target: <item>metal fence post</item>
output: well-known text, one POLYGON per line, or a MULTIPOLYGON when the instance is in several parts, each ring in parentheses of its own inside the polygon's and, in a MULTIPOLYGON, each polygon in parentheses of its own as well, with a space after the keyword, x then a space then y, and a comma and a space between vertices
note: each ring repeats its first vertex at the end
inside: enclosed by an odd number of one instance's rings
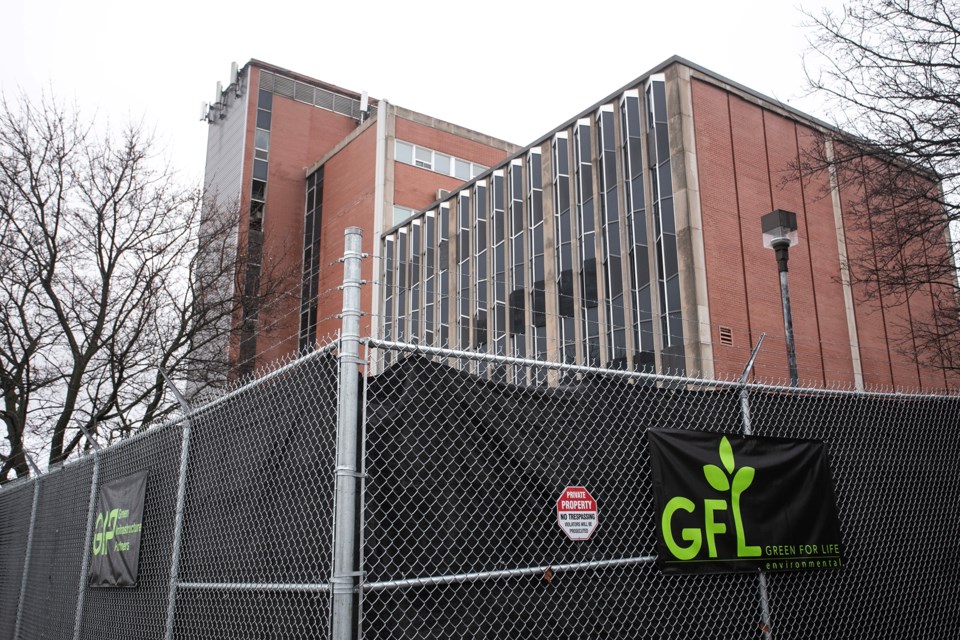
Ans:
POLYGON ((190 408, 185 399, 169 379, 165 371, 161 367, 159 370, 166 384, 172 391, 179 403, 184 414, 184 418, 177 498, 175 517, 173 542, 171 556, 171 565, 168 592, 168 601, 165 632, 165 640, 172 640, 173 634, 177 585, 178 587, 179 566, 186 487, 186 479, 188 467, 190 435, 192 422, 189 416, 190 408))
POLYGON ((339 374, 334 521, 331 629, 334 640, 347 640, 355 637, 356 558, 355 547, 357 536, 357 487, 359 476, 357 465, 358 437, 357 429, 358 411, 359 363, 360 290, 361 284, 362 230, 355 227, 345 229, 344 272, 342 289, 343 297, 339 351, 339 374))
MULTIPOLYGON (((765 337, 765 333, 761 333, 748 361, 744 368, 742 375, 739 381, 741 385, 740 396, 741 413, 742 417, 744 434, 750 436, 753 432, 750 411, 749 394, 745 386, 748 378, 765 337)), ((767 586, 765 575, 761 569, 758 575, 758 585, 763 626, 762 631, 765 640, 773 640, 771 618, 767 586)))
POLYGON ((33 539, 38 506, 41 479, 39 476, 34 479, 34 491, 29 530, 25 555, 23 572, 14 633, 14 638, 19 638, 20 634, 29 570, 33 539))
POLYGON ((92 476, 84 543, 83 550, 83 555, 78 590, 73 639, 77 640, 80 635, 85 596, 88 580, 87 574, 89 566, 90 548, 99 479, 99 462, 100 454, 98 449, 93 452, 94 467, 92 476))

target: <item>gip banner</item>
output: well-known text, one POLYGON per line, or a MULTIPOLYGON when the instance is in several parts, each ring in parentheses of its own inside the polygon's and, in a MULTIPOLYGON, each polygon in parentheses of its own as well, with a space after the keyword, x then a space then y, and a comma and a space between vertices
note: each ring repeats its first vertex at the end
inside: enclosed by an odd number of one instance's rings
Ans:
POLYGON ((843 564, 843 552, 833 488, 824 443, 812 440, 753 437, 681 430, 649 429, 647 434, 653 482, 658 538, 657 564, 666 573, 718 573, 758 571, 789 571, 840 568, 843 564))
POLYGON ((95 587, 132 587, 137 585, 139 555, 145 494, 148 472, 144 471, 105 484, 100 487, 98 505, 94 524, 89 575, 89 585, 95 587))

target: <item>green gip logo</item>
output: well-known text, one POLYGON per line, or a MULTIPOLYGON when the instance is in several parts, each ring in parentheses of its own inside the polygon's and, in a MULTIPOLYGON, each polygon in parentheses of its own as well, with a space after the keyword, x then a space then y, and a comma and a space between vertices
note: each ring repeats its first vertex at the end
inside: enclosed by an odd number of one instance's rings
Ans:
POLYGON ((747 544, 741 512, 741 497, 753 483, 756 469, 747 465, 736 470, 732 448, 727 438, 722 437, 719 447, 719 457, 722 467, 712 464, 703 465, 703 472, 707 482, 716 491, 725 495, 721 498, 703 498, 702 503, 703 528, 685 527, 680 532, 681 543, 673 535, 672 521, 677 511, 683 511, 693 515, 698 514, 698 505, 691 499, 681 496, 672 497, 666 504, 661 517, 661 527, 663 540, 671 554, 678 560, 692 560, 700 554, 705 538, 709 558, 717 558, 716 540, 718 536, 729 535, 726 522, 718 521, 717 512, 731 511, 733 517, 736 540, 737 558, 753 558, 761 556, 761 547, 747 544))
POLYGON ((129 509, 114 508, 108 511, 98 512, 95 523, 93 539, 93 556, 106 556, 108 551, 123 552, 130 550, 130 541, 120 541, 117 536, 126 536, 131 534, 140 533, 142 527, 141 523, 134 523, 118 525, 118 521, 123 521, 129 518, 129 509))

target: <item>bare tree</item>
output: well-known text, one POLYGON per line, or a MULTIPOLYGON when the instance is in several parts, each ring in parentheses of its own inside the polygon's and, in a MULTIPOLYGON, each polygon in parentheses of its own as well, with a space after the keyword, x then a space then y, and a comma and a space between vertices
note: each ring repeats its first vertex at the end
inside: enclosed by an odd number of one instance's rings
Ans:
MULTIPOLYGON (((98 135, 76 113, 48 100, 36 105, 23 97, 15 103, 0 103, 0 376, 7 447, 0 450, 0 482, 28 474, 24 443, 42 443, 51 465, 64 460, 85 443, 83 429, 97 439, 111 431, 125 433, 168 414, 177 407, 167 395, 158 367, 195 391, 226 381, 225 334, 231 331, 231 318, 247 301, 234 284, 245 260, 237 251, 238 211, 213 211, 197 189, 179 187, 169 170, 159 165, 150 139, 139 127, 127 128, 120 136, 98 135)), ((258 296, 273 295, 270 275, 261 278, 258 296)))
POLYGON ((827 97, 836 126, 850 135, 827 134, 798 168, 803 172, 829 171, 845 193, 856 195, 845 200, 844 210, 854 225, 853 242, 858 244, 849 265, 852 279, 869 295, 881 298, 884 305, 903 304, 918 294, 932 299, 932 312, 912 317, 910 329, 921 357, 929 364, 949 369, 960 369, 960 317, 958 313, 957 244, 951 240, 951 229, 960 218, 960 3, 956 0, 853 0, 840 14, 827 11, 810 17, 814 33, 805 65, 811 89, 827 97))

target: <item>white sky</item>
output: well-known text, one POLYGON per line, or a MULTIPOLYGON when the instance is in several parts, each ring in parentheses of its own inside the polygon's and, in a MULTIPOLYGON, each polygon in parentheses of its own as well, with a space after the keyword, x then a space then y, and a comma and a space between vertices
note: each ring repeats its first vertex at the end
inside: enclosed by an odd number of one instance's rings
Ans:
POLYGON ((212 100, 217 80, 227 83, 232 60, 241 64, 255 58, 375 97, 523 145, 675 54, 821 118, 825 115, 818 99, 805 96, 801 57, 809 34, 799 7, 818 12, 824 5, 840 9, 840 0, 633 1, 586 3, 488 0, 475 2, 423 0, 350 2, 270 0, 133 2, 113 0, 7 0, 0 32, 0 89, 9 101, 22 90, 35 99, 44 91, 77 105, 84 114, 116 127, 135 120, 153 129, 163 151, 187 181, 202 180, 207 125, 199 121, 200 102, 212 100))

